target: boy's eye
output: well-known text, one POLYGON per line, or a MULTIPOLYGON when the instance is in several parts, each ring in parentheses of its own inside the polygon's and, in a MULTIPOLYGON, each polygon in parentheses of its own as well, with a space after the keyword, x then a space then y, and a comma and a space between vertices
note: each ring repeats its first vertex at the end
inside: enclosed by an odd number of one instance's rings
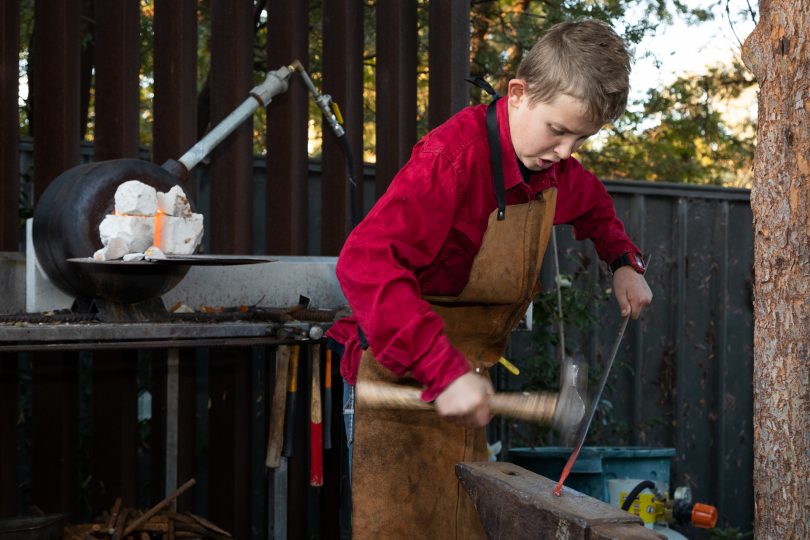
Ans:
POLYGON ((557 136, 560 136, 565 134, 565 132, 564 131, 554 127, 555 126, 549 126, 549 131, 550 129, 551 133, 557 136))

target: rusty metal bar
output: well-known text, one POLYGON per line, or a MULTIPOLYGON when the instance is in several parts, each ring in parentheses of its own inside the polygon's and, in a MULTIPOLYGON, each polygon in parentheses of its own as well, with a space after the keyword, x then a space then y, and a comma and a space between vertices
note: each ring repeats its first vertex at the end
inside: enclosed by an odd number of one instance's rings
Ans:
POLYGON ((33 107, 34 161, 34 181, 35 201, 55 176, 79 163, 80 111, 79 89, 80 85, 80 44, 79 35, 81 6, 79 0, 38 0, 34 5, 35 26, 30 61, 34 70, 30 82, 33 107))
MULTIPOLYGON (((196 72, 197 66, 197 33, 196 0, 155 0, 154 31, 154 89, 153 158, 154 162, 161 164, 170 159, 176 159, 196 142, 197 110, 196 72)), ((192 199, 196 198, 196 185, 192 176, 185 181, 184 190, 192 199)))
POLYGON ((214 346, 245 347, 257 345, 276 345, 290 343, 291 341, 273 337, 237 337, 233 338, 189 339, 177 340, 173 339, 159 340, 135 341, 96 342, 84 343, 37 343, 17 345, 0 345, 0 352, 66 351, 117 350, 126 350, 135 347, 142 349, 164 349, 168 347, 189 348, 209 347, 214 346))
POLYGON ((140 42, 139 38, 140 0, 96 0, 95 5, 96 22, 95 26, 96 48, 97 53, 95 60, 95 161, 127 157, 137 157, 140 143, 139 136, 139 82, 140 42))
POLYGON ((469 86, 463 79, 469 75, 470 12, 470 0, 447 0, 439 2, 431 2, 429 8, 430 31, 429 36, 429 97, 428 118, 429 128, 436 127, 469 103, 469 86))
MULTIPOLYGON (((339 105, 345 121, 346 138, 352 151, 355 170, 362 171, 363 131, 363 12, 364 2, 357 0, 323 0, 323 79, 322 92, 330 94, 339 105)), ((338 141, 330 130, 328 124, 324 124, 321 187, 321 255, 338 255, 351 226, 350 205, 346 159, 338 141)), ((362 210, 362 182, 357 182, 356 205, 362 210)))
MULTIPOLYGON (((294 75, 290 78, 288 91, 276 97, 267 110, 266 227, 266 252, 281 255, 307 255, 308 201, 308 100, 307 89, 298 75, 294 75)), ((308 70, 308 6, 306 2, 269 2, 268 9, 267 69, 275 69, 280 65, 287 65, 297 58, 308 70)))
POLYGON ((60 325, 20 326, 0 326, 0 339, 4 341, 59 342, 82 341, 89 346, 93 344, 88 341, 128 341, 158 339, 176 339, 255 337, 267 335, 270 325, 266 323, 239 322, 230 324, 182 323, 163 324, 155 323, 130 323, 125 325, 112 323, 60 325))
MULTIPOLYGON (((252 195, 253 189, 252 172, 252 118, 240 126, 211 153, 210 180, 211 184, 210 211, 211 252, 223 254, 246 254, 252 251, 252 195)), ((211 124, 216 125, 244 101, 253 85, 253 2, 249 0, 211 0, 211 57, 210 88, 211 124)))
POLYGON ((376 19, 377 23, 376 86, 376 138, 378 142, 376 154, 375 194, 377 199, 384 193, 394 176, 409 158, 412 148, 416 141, 416 83, 417 61, 417 0, 384 0, 377 3, 376 19))
POLYGON ((18 107, 19 28, 20 2, 1 2, 0 7, 0 111, 4 111, 0 116, 0 191, 3 195, 0 199, 0 251, 17 251, 19 247, 19 216, 18 212, 19 174, 19 135, 18 114, 12 114, 18 107))

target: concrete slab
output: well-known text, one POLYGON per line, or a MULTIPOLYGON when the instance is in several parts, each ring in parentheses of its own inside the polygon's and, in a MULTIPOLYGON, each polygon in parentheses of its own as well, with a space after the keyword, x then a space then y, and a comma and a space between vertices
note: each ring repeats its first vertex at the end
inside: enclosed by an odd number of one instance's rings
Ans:
POLYGON ((0 252, 0 299, 0 312, 5 313, 17 313, 25 311, 25 285, 26 281, 25 274, 25 255, 21 252, 0 252))
POLYGON ((26 250, 25 297, 25 311, 30 312, 43 312, 52 310, 69 309, 72 305, 74 300, 73 296, 69 295, 56 286, 47 276, 39 263, 36 256, 32 234, 33 219, 27 219, 26 224, 26 250))
POLYGON ((274 262, 233 266, 194 266, 177 286, 162 297, 167 308, 178 302, 184 303, 196 309, 200 306, 226 306, 257 305, 263 307, 279 307, 297 305, 300 294, 310 298, 312 309, 339 309, 347 304, 335 275, 336 257, 278 257, 270 255, 274 262))

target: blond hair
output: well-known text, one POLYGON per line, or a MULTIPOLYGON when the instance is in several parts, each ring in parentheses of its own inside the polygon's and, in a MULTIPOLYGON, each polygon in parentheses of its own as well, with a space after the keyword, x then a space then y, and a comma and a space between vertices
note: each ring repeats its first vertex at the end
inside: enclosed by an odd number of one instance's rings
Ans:
POLYGON ((549 102, 560 92, 583 101, 592 120, 605 124, 615 121, 625 110, 629 89, 629 77, 631 66, 631 56, 623 40, 605 22, 594 20, 577 20, 555 24, 543 35, 521 61, 517 71, 517 77, 527 82, 529 98, 532 103, 549 102))

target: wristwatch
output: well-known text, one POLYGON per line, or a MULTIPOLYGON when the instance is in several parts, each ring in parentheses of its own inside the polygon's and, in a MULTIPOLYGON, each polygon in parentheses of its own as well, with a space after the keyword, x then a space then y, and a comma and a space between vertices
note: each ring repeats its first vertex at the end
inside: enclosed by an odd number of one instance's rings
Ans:
POLYGON ((615 273, 617 269, 623 266, 629 266, 642 275, 645 273, 646 269, 644 262, 640 254, 637 253, 627 252, 615 259, 610 265, 611 271, 615 273))

